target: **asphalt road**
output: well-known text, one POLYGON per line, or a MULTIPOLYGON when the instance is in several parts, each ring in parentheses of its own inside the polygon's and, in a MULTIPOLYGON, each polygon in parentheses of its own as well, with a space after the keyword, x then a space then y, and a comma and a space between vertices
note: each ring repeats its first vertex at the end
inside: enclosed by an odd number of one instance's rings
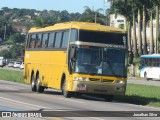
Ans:
MULTIPOLYGON (((60 91, 57 91, 49 89, 42 93, 31 92, 30 87, 29 85, 21 84, 16 83, 7 81, 0 80, 0 111, 38 111, 50 111, 55 113, 55 111, 61 114, 65 114, 69 115, 65 117, 57 116, 53 118, 54 117, 49 117, 49 116, 41 118, 36 118, 39 119, 44 119, 61 120, 65 119, 70 120, 119 120, 159 120, 160 118, 160 117, 132 117, 131 116, 127 117, 117 117, 115 116, 120 114, 120 112, 124 113, 124 111, 134 111, 136 112, 131 112, 131 115, 138 112, 142 113, 144 113, 140 111, 149 111, 155 114, 157 113, 154 111, 159 111, 159 116, 160 116, 160 108, 149 107, 147 106, 136 105, 125 103, 121 103, 117 101, 110 102, 106 102, 101 98, 96 98, 88 96, 83 96, 79 98, 78 97, 66 98, 62 96, 60 91), (104 113, 100 112, 100 116, 96 115, 98 113, 94 114, 90 114, 84 113, 84 111, 105 111, 104 113), (110 113, 112 117, 104 117, 103 115, 107 114, 112 111, 118 111, 118 114, 110 113), (81 112, 74 112, 76 111, 83 111, 81 112), (99 117, 102 115, 103 117, 99 117)), ((8 118, 0 118, 0 119, 5 120, 8 118)), ((16 120, 17 120, 17 118, 12 118, 16 120)), ((23 118, 18 118, 18 119, 22 119, 23 118)), ((45 113, 48 114, 50 113, 45 113)))

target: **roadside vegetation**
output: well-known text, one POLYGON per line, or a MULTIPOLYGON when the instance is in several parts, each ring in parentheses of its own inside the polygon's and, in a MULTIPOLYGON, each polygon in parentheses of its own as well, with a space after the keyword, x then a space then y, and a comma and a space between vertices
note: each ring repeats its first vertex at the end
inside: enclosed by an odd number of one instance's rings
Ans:
POLYGON ((0 69, 0 80, 4 80, 16 82, 20 83, 24 83, 23 76, 23 72, 19 71, 8 70, 4 70, 0 69))
POLYGON ((126 92, 126 96, 117 96, 113 99, 123 102, 127 102, 128 103, 140 105, 144 105, 151 106, 160 107, 160 87, 156 86, 147 85, 131 84, 127 84, 126 92))
MULTIPOLYGON (((131 103, 131 104, 144 105, 158 107, 160 107, 160 87, 156 86, 147 85, 131 84, 127 84, 126 93, 126 95, 124 96, 117 96, 113 99, 117 101, 131 103)), ((23 72, 19 71, 6 70, 0 69, 0 79, 2 80, 6 80, 20 83, 24 83, 23 76, 23 72)))

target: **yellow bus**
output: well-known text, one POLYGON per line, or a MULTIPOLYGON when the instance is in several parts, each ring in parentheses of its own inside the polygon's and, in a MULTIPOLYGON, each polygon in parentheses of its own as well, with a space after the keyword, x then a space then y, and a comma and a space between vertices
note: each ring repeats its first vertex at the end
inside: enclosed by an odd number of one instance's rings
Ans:
POLYGON ((56 24, 55 25, 43 28, 31 28, 28 33, 27 37, 25 53, 24 64, 24 78, 26 83, 31 85, 32 91, 43 92, 44 89, 51 88, 55 89, 62 90, 62 94, 67 98, 71 97, 75 93, 80 94, 84 94, 99 95, 104 97, 106 101, 112 101, 114 95, 125 95, 127 75, 127 35, 125 31, 120 29, 102 25, 94 23, 83 22, 79 22, 71 21, 73 22, 68 22, 56 24))

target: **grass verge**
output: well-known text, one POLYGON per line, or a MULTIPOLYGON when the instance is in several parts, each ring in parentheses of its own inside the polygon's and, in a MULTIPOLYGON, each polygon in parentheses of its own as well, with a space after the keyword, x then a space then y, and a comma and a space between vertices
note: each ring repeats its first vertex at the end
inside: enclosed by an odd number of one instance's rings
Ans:
MULTIPOLYGON (((132 103, 130 104, 146 105, 151 106, 160 107, 160 87, 158 86, 145 85, 133 84, 127 84, 126 93, 126 95, 124 96, 115 96, 114 100, 116 100, 121 102, 132 103)), ((24 83, 23 76, 23 72, 19 71, 5 70, 0 69, 0 79, 2 80, 6 80, 20 83, 24 83)))
POLYGON ((3 80, 11 81, 20 83, 24 83, 23 74, 23 72, 19 71, 8 70, 4 70, 0 69, 0 79, 3 80))
POLYGON ((133 84, 128 84, 126 90, 126 95, 124 96, 117 96, 113 99, 123 102, 125 102, 133 104, 142 105, 146 105, 151 106, 160 107, 160 87, 158 86, 145 85, 133 84))

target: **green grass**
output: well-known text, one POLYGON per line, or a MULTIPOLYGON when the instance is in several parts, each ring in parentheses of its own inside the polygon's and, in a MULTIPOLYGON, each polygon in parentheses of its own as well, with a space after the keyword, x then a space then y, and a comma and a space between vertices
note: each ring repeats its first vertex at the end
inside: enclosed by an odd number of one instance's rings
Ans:
MULTIPOLYGON (((131 84, 127 84, 126 93, 126 95, 124 96, 115 96, 114 100, 116 100, 121 102, 132 103, 130 104, 146 105, 151 106, 160 107, 160 87, 158 86, 145 85, 131 84)), ((0 78, 1 80, 5 80, 12 81, 20 83, 24 83, 23 76, 23 72, 19 71, 6 70, 0 69, 0 78)))
POLYGON ((127 87, 126 91, 126 95, 124 96, 117 96, 113 99, 123 102, 125 102, 133 104, 144 105, 159 107, 160 107, 160 87, 156 86, 146 85, 130 84, 128 84, 127 87))
POLYGON ((0 69, 0 80, 4 80, 16 82, 20 83, 24 83, 23 76, 23 72, 19 71, 8 70, 4 70, 0 69))

